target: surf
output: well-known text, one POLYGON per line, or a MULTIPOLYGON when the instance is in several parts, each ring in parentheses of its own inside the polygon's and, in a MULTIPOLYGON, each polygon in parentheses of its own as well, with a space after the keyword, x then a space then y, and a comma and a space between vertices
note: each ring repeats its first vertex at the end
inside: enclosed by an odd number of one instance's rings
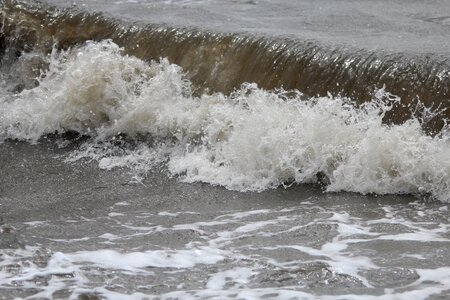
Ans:
POLYGON ((165 60, 146 62, 128 54, 110 39, 99 42, 91 41, 65 51, 54 50, 47 57, 48 70, 41 74, 36 87, 24 90, 2 99, 0 115, 0 140, 14 139, 35 142, 49 134, 72 132, 91 137, 68 160, 85 158, 98 160, 100 168, 126 167, 136 171, 135 178, 142 178, 156 165, 165 164, 170 175, 187 182, 204 182, 240 191, 257 191, 295 184, 321 182, 327 191, 349 191, 362 193, 430 195, 442 201, 447 201, 450 189, 449 133, 447 129, 434 136, 426 135, 419 119, 413 118, 402 124, 385 124, 384 115, 400 102, 400 98, 382 90, 378 91, 371 102, 358 105, 348 98, 331 96, 306 98, 302 93, 282 90, 267 91, 254 84, 245 84, 230 94, 217 93, 196 95, 182 68, 165 60))
MULTIPOLYGON (((229 94, 245 82, 252 82, 267 90, 282 88, 286 90, 298 90, 310 97, 331 95, 349 97, 359 104, 370 101, 377 89, 384 88, 402 99, 402 103, 385 115, 386 122, 400 124, 411 117, 411 109, 420 103, 441 113, 439 117, 429 120, 427 127, 431 134, 439 132, 450 115, 448 107, 450 76, 450 66, 447 56, 383 51, 372 51, 345 46, 331 45, 313 40, 302 40, 251 34, 243 32, 218 32, 192 27, 177 27, 161 24, 147 24, 140 22, 127 22, 96 13, 92 14, 78 9, 60 9, 39 3, 31 4, 7 0, 2 7, 2 38, 3 52, 16 53, 33 49, 46 53, 51 52, 54 44, 60 49, 66 49, 89 40, 100 41, 104 39, 111 39, 124 49, 125 53, 139 58, 145 61, 158 60, 163 57, 183 68, 197 93, 218 92, 229 94)), ((3 61, 9 56, 4 53, 3 61)))

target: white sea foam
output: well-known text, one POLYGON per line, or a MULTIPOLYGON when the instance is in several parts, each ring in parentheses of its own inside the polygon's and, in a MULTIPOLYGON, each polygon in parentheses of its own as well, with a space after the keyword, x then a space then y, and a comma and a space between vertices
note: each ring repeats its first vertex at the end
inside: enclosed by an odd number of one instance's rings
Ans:
POLYGON ((253 84, 247 84, 229 96, 218 93, 196 97, 192 95, 189 82, 185 78, 181 69, 165 60, 149 63, 123 54, 120 48, 110 41, 89 42, 81 47, 63 52, 54 51, 49 58, 49 70, 39 80, 39 86, 14 95, 2 96, 0 104, 0 140, 12 138, 35 142, 44 135, 56 132, 75 131, 93 136, 95 140, 87 143, 69 159, 74 160, 84 157, 97 159, 101 168, 127 167, 135 170, 140 176, 165 161, 169 171, 187 182, 201 181, 240 191, 259 191, 292 183, 318 182, 318 174, 328 182, 327 191, 352 191, 362 193, 390 194, 395 193, 428 194, 444 202, 450 201, 450 135, 448 130, 434 137, 425 135, 418 120, 412 119, 401 125, 388 126, 382 122, 383 115, 398 99, 380 90, 373 101, 358 108, 343 98, 323 97, 302 101, 299 94, 293 95, 282 92, 270 92, 258 88, 253 84), (122 141, 117 145, 118 134, 125 134, 130 138, 140 137, 143 141, 132 147, 122 141))
POLYGON ((133 271, 137 272, 144 271, 146 267, 160 267, 187 268, 195 266, 197 264, 214 264, 224 259, 223 252, 215 249, 208 249, 196 249, 177 251, 152 251, 127 253, 123 254, 113 250, 103 250, 89 251, 67 254, 68 258, 75 261, 88 262, 103 267, 119 269, 133 271))
POLYGON ((249 279, 255 272, 248 268, 236 268, 238 269, 229 270, 222 272, 217 273, 210 277, 209 281, 206 285, 207 288, 215 290, 219 290, 224 289, 226 284, 231 282, 237 285, 242 284, 246 284, 250 281, 249 279))
MULTIPOLYGON (((446 214, 434 206, 419 219, 413 213, 415 209, 404 205, 392 207, 371 206, 369 220, 362 216, 361 209, 367 209, 361 204, 342 213, 344 204, 329 204, 320 207, 313 204, 296 203, 288 208, 274 209, 255 209, 226 212, 217 211, 213 213, 192 217, 192 213, 179 210, 167 211, 159 215, 144 210, 137 212, 130 207, 116 204, 110 207, 116 214, 131 209, 134 213, 134 218, 117 219, 107 209, 95 221, 106 226, 97 226, 98 232, 90 234, 91 225, 83 228, 88 238, 68 247, 62 240, 51 244, 53 250, 27 246, 23 249, 0 249, 0 285, 4 293, 18 289, 24 291, 20 299, 56 298, 63 293, 65 299, 76 299, 94 296, 104 299, 335 299, 427 299, 447 295, 450 287, 450 270, 445 249, 449 242, 446 214), (153 222, 158 219, 165 220, 164 236, 156 232, 136 232, 137 224, 153 222), (401 225, 407 227, 409 233, 407 249, 401 231, 392 232, 388 244, 383 237, 386 229, 393 231, 391 225, 401 225), (201 239, 180 239, 187 228, 203 233, 201 239), (183 225, 168 219, 172 218, 187 221, 183 225), (425 238, 424 232, 436 233, 425 238), (287 231, 297 227, 296 233, 287 231)), ((29 239, 39 234, 39 241, 54 240, 53 233, 42 229, 51 223, 59 233, 60 222, 50 222, 40 223, 27 234, 29 239)), ((79 218, 75 228, 82 228, 85 222, 84 218, 79 218)))

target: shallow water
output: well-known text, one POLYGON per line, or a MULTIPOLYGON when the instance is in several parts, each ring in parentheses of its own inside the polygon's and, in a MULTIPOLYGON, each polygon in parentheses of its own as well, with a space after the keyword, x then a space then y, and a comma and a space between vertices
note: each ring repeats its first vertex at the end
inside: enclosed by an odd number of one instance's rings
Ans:
POLYGON ((127 20, 158 24, 166 24, 182 27, 190 26, 224 32, 247 32, 278 37, 282 36, 305 40, 319 40, 328 44, 342 44, 366 49, 389 50, 416 53, 449 54, 450 44, 447 38, 450 33, 450 8, 445 0, 422 1, 418 0, 408 1, 395 0, 357 1, 343 1, 315 0, 299 1, 267 0, 231 0, 227 1, 213 0, 162 1, 156 0, 111 1, 103 0, 79 0, 70 2, 58 0, 47 0, 43 2, 63 6, 102 12, 127 20))
POLYGON ((222 298, 315 299, 319 296, 324 299, 425 299, 429 297, 445 298, 450 291, 450 246, 448 205, 436 202, 424 203, 413 198, 396 196, 375 197, 344 193, 324 194, 315 186, 301 186, 289 189, 256 193, 241 193, 201 184, 183 184, 160 173, 152 173, 141 185, 129 184, 122 170, 102 172, 92 163, 78 163, 68 165, 60 159, 68 151, 55 148, 46 142, 33 146, 8 142, 1 147, 2 160, 7 162, 0 175, 11 180, 2 184, 2 238, 0 282, 2 295, 5 299, 30 297, 64 299, 185 299, 222 298), (13 178, 22 178, 23 185, 18 187, 13 178))
POLYGON ((190 0, 76 1, 47 0, 56 7, 33 1, 2 1, 0 9, 0 298, 8 299, 444 299, 450 296, 450 129, 447 122, 450 115, 449 7, 445 1, 238 1, 190 0))

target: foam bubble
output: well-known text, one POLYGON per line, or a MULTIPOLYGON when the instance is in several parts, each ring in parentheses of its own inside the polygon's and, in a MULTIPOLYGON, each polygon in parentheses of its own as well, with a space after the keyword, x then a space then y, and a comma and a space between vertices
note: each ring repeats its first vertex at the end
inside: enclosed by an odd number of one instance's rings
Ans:
POLYGON ((65 255, 70 259, 75 261, 88 262, 100 266, 108 268, 144 272, 146 267, 160 267, 187 268, 195 266, 197 264, 214 264, 224 259, 223 253, 217 249, 197 249, 174 251, 159 250, 142 252, 122 253, 112 250, 83 251, 65 255))

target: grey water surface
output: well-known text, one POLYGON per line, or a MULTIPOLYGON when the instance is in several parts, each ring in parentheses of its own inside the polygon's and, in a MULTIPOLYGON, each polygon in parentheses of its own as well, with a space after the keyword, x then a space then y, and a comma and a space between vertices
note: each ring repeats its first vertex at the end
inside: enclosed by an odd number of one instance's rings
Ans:
POLYGON ((436 202, 427 203, 409 196, 363 196, 350 193, 324 194, 319 187, 307 185, 258 193, 234 192, 204 184, 185 184, 156 171, 140 184, 131 184, 123 170, 102 171, 93 163, 64 164, 59 157, 67 151, 45 141, 36 146, 14 141, 1 145, 1 212, 2 216, 1 239, 1 296, 5 299, 19 298, 90 299, 185 299, 189 298, 286 299, 314 299, 321 297, 328 299, 445 299, 449 294, 450 246, 448 205, 436 202))
MULTIPOLYGON (((101 158, 87 156, 71 159, 81 148, 91 128, 81 122, 79 136, 70 128, 61 136, 65 114, 54 130, 45 108, 30 111, 43 114, 41 119, 20 106, 17 110, 13 105, 17 101, 43 101, 57 95, 59 80, 33 93, 41 83, 61 73, 53 72, 48 78, 38 65, 50 65, 63 70, 72 57, 91 55, 89 51, 70 52, 53 66, 47 57, 90 40, 112 39, 128 54, 147 61, 164 57, 181 66, 200 94, 207 99, 212 92, 228 93, 248 80, 267 90, 280 87, 297 88, 308 96, 326 96, 328 91, 361 97, 372 97, 373 85, 388 84, 387 92, 403 93, 406 103, 419 94, 425 103, 449 107, 450 3, 445 0, 402 1, 324 0, 290 1, 248 0, 120 0, 32 1, 0 1, 3 19, 1 32, 0 151, 0 299, 450 299, 450 216, 447 192, 450 186, 449 137, 443 111, 437 118, 441 132, 432 136, 416 130, 417 139, 404 139, 399 149, 410 147, 412 153, 418 153, 414 164, 421 168, 429 145, 442 147, 435 164, 437 175, 428 169, 415 177, 423 179, 424 187, 410 187, 408 182, 395 193, 377 193, 326 192, 328 180, 325 171, 314 174, 315 183, 298 183, 257 191, 231 191, 213 181, 187 183, 183 174, 171 172, 167 164, 158 164, 137 179, 132 166, 100 167, 112 150, 105 145, 101 158), (46 133, 35 140, 29 137, 34 127, 46 133), (24 114, 14 120, 7 108, 24 114), (431 186, 429 193, 407 193, 413 188, 421 191, 431 186), (19 57, 27 58, 23 64, 9 63, 19 57), (62 18, 58 11, 61 7, 69 10, 62 18), (25 5, 39 5, 39 10, 27 9, 25 5), (28 118, 33 125, 20 127, 28 118), (439 201, 432 193, 441 191, 439 201), (311 81, 301 85, 298 78, 311 81)), ((379 176, 381 188, 391 183, 385 176, 402 176, 401 171, 392 168, 379 176)), ((370 152, 365 158, 368 165, 384 153, 370 152)), ((113 122, 107 115, 97 128, 99 132, 113 122)), ((201 143, 197 136, 179 148, 201 143)), ((254 157, 271 151, 255 147, 254 157)), ((108 63, 116 52, 104 52, 108 63)), ((393 127, 378 125, 387 135, 393 127)), ((176 139, 176 133, 162 137, 169 141, 176 139)), ((251 147, 236 150, 243 156, 251 147)), ((398 131, 409 133, 408 123, 398 131)), ((85 109, 81 104, 72 115, 85 109)), ((380 137, 372 147, 384 143, 380 137)), ((402 124, 404 116, 393 121, 402 124)), ((114 101, 99 102, 99 107, 114 101)), ((357 146, 345 145, 350 150, 357 146)))

